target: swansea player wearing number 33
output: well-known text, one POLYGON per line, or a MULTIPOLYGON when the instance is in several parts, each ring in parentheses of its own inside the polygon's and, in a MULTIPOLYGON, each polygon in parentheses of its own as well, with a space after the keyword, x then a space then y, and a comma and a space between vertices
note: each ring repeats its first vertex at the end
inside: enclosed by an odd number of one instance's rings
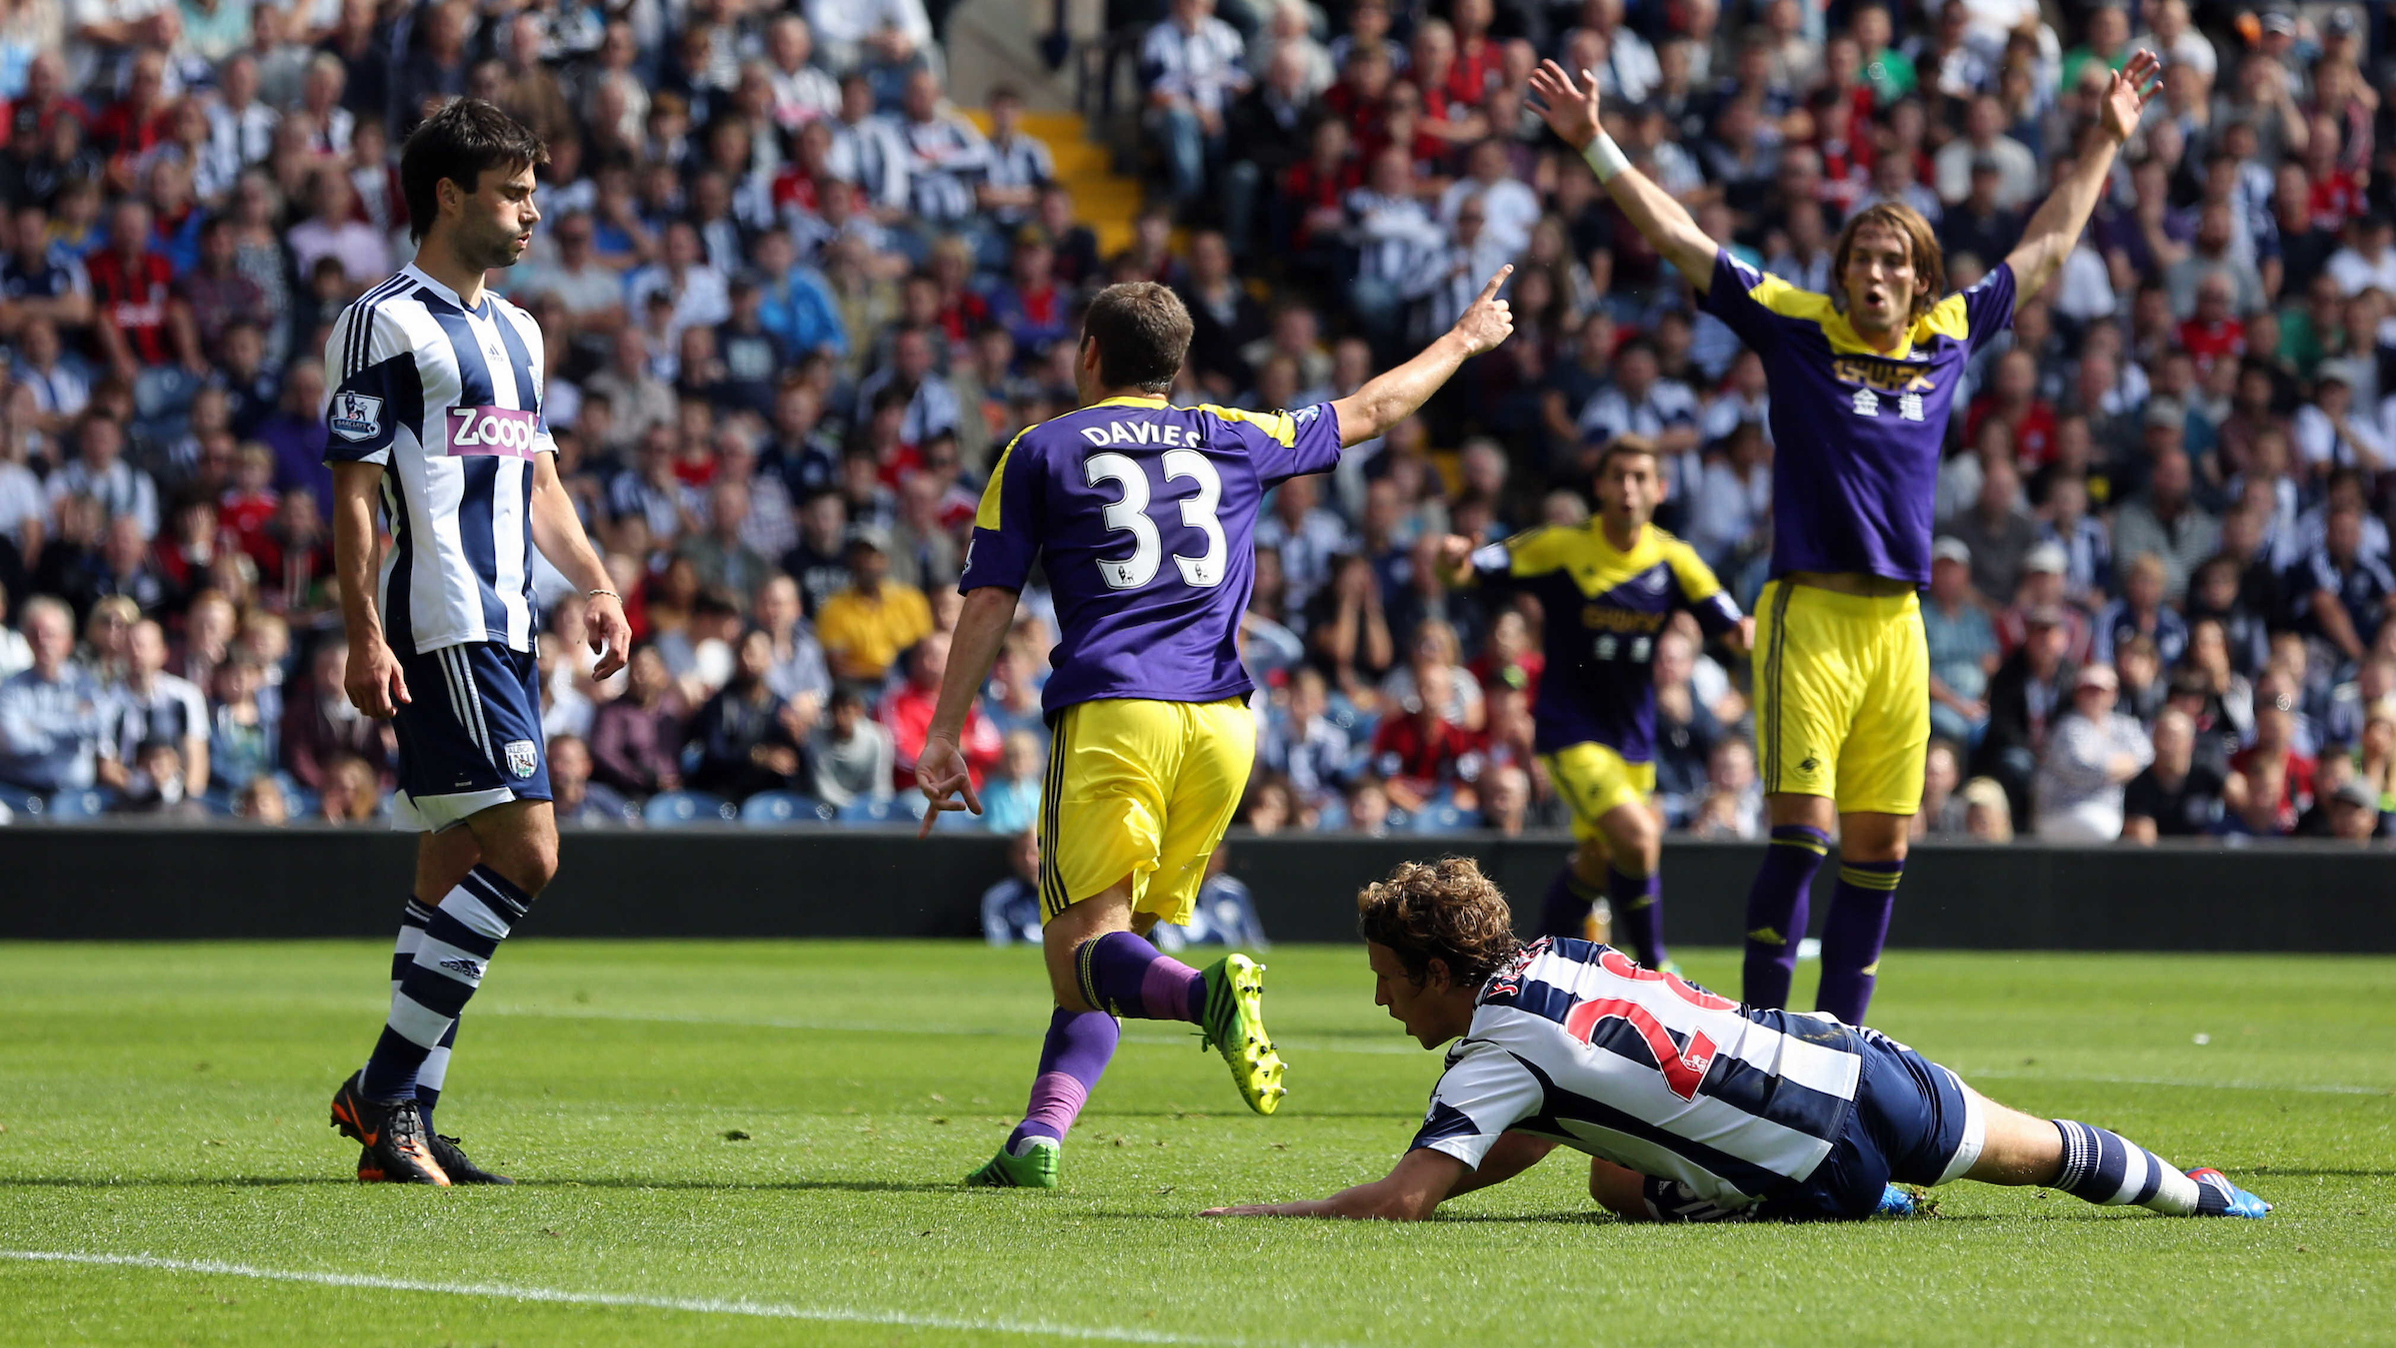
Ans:
POLYGON ((1128 282, 1101 290, 1086 311, 1076 374, 1082 408, 1021 432, 999 457, 980 505, 960 588, 966 597, 918 774, 932 812, 979 808, 956 739, 1014 616, 1019 591, 1038 560, 1053 591, 1061 633, 1042 700, 1053 738, 1040 818, 1042 940, 1056 1004, 1024 1121, 969 1184, 1054 1187, 1064 1137, 1118 1044, 1117 1016, 1194 1022, 1224 1056, 1249 1107, 1269 1115, 1283 1094, 1283 1066, 1261 1022, 1261 967, 1237 953, 1199 973, 1159 953, 1145 938, 1156 922, 1184 923, 1251 774, 1255 731, 1235 636, 1252 590, 1255 522, 1265 493, 1290 477, 1331 471, 1344 447, 1378 436, 1417 410, 1467 359, 1495 348, 1512 330, 1508 304, 1496 296, 1511 268, 1500 271, 1451 329, 1417 356, 1335 402, 1271 413, 1169 405, 1166 396, 1183 365, 1193 327, 1183 303, 1161 284, 1128 282))
POLYGON ((348 645, 345 692, 361 713, 394 721, 399 747, 399 816, 422 833, 392 967, 390 1015, 364 1069, 343 1083, 332 1101, 332 1124, 363 1144, 359 1179, 439 1184, 506 1181, 479 1168, 431 1126, 461 1014, 501 943, 556 872, 558 846, 543 744, 531 578, 535 548, 589 595, 590 641, 601 679, 623 666, 630 628, 554 468, 555 448, 543 417, 543 334, 527 313, 484 289, 485 271, 517 263, 538 220, 534 169, 548 157, 538 137, 493 104, 465 97, 442 107, 412 133, 402 150, 400 179, 418 249, 415 261, 350 305, 334 325, 324 360, 332 391, 326 456, 336 478, 335 547, 348 645), (378 518, 392 540, 376 567, 378 518))
POLYGON ((2169 1215, 2263 1217, 2270 1207, 2209 1168, 2183 1173, 2119 1134, 2081 1122, 2040 1119, 1989 1101, 1947 1069, 1879 1033, 1814 1014, 1742 1006, 1592 942, 1544 937, 1524 947, 1513 934, 1506 899, 1468 858, 1404 864, 1359 895, 1360 922, 1379 1003, 1426 1049, 1456 1040, 1411 1147, 1387 1177, 1317 1201, 1211 1210, 1207 1215, 1277 1215, 1422 1220, 1448 1198, 1505 1181, 1561 1146, 1589 1154, 1591 1197, 1627 1221, 1854 1219, 1913 1210, 1914 1198, 1895 1184, 1933 1186, 1959 1179, 2060 1189, 2097 1205, 2138 1205, 2169 1215))
POLYGON ((1935 479, 1963 369, 1977 349, 2010 326, 2016 301, 2037 294, 2073 251, 2124 143, 2157 85, 2161 61, 2141 51, 2110 77, 2097 130, 2026 227, 2016 249, 1969 291, 1944 297, 1944 263, 1929 223, 1902 203, 1876 203, 1850 217, 1832 252, 1833 294, 1802 292, 1737 260, 1698 228, 1685 207, 1631 165, 1600 123, 1598 94, 1550 61, 1530 77, 1546 123, 1585 156, 1615 204, 1765 363, 1774 436, 1772 577, 1757 601, 1754 694, 1757 757, 1768 804, 1772 842, 1749 896, 1744 992, 1752 1006, 1785 1006, 1806 919, 1808 887, 1837 827, 1842 867, 1821 945, 1819 1008, 1859 1025, 1869 1003, 1903 864, 1910 817, 1919 810, 1929 729, 1928 658, 1917 593, 1928 582, 1935 479))
POLYGON ((1570 809, 1578 848, 1555 878, 1542 905, 1538 928, 1543 934, 1578 936, 1596 898, 1609 896, 1615 925, 1649 967, 1666 968, 1659 871, 1661 827, 1653 807, 1655 724, 1653 659, 1658 638, 1676 611, 1690 611, 1706 634, 1722 638, 1743 655, 1752 627, 1691 547, 1650 523, 1663 492, 1656 447, 1641 437, 1622 435, 1603 449, 1595 476, 1599 510, 1585 525, 1542 527, 1478 548, 1461 535, 1443 539, 1442 558, 1447 583, 1519 587, 1539 596, 1544 614, 1546 665, 1534 711, 1537 749, 1552 781, 1570 809))

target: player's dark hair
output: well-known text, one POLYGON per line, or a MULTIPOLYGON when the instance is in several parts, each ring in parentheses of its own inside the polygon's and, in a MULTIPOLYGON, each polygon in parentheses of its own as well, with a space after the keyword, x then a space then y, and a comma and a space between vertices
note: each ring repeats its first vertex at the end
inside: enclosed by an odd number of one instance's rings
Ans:
POLYGON ((1184 363, 1193 333, 1193 322, 1184 304, 1170 289, 1152 280, 1109 285, 1092 300, 1084 319, 1084 339, 1097 343, 1100 383, 1107 388, 1134 388, 1157 395, 1167 391, 1184 363))
POLYGON ((457 183, 468 194, 476 190, 483 172, 494 169, 511 172, 548 163, 548 149, 534 132, 493 103, 470 97, 460 97, 446 104, 418 126, 403 145, 400 168, 402 192, 409 213, 411 239, 421 241, 438 213, 438 184, 444 180, 457 183))
POLYGON ((1945 294, 1947 282, 1943 254, 1931 224, 1913 207, 1894 201, 1881 201, 1861 210, 1847 221, 1833 248, 1831 297, 1835 306, 1844 314, 1846 303, 1845 277, 1855 238, 1863 228, 1891 230, 1908 243, 1917 285, 1911 316, 1915 321, 1926 316, 1945 294))
POLYGON ((1457 984, 1476 987, 1522 947, 1513 930, 1511 910, 1503 894, 1470 858, 1450 856, 1427 863, 1402 863, 1383 880, 1365 887, 1358 895, 1359 933, 1365 940, 1391 948, 1413 981, 1425 980, 1431 960, 1442 961, 1457 984))

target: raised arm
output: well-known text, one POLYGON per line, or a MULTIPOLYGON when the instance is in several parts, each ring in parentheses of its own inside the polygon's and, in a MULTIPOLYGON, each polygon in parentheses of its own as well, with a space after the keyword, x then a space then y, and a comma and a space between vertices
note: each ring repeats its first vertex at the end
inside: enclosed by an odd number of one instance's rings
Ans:
POLYGON ((1494 349, 1513 331, 1509 303, 1496 296, 1514 268, 1509 264, 1496 272, 1473 303, 1458 318, 1453 327, 1410 360, 1364 383, 1352 394, 1333 403, 1344 448, 1379 437, 1420 408, 1468 359, 1494 349))
POLYGON ((1674 265, 1701 294, 1709 289, 1719 245, 1700 229, 1686 207, 1629 163, 1601 125, 1598 93, 1593 75, 1584 90, 1574 76, 1550 59, 1533 72, 1529 80, 1541 115, 1555 133, 1587 158, 1609 195, 1656 251, 1674 265))
POLYGON ((2026 225, 2022 239, 2006 260, 2014 273, 2017 305, 2033 296, 2057 273, 2076 246, 2109 177, 2119 150, 2138 126, 2143 108, 2159 86, 2160 60, 2153 52, 2141 51, 2112 76, 2104 98, 2101 124, 2103 133, 2092 148, 2075 162, 2072 173, 2058 184, 2026 225))

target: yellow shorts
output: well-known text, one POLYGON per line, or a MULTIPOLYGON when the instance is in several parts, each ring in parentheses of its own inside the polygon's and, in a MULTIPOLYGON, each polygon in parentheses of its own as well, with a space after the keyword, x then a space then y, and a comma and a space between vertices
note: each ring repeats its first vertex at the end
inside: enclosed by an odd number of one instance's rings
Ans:
POLYGON ((1777 580, 1766 584, 1759 599, 1753 660, 1756 755, 1764 792, 1829 796, 1840 813, 1914 814, 1920 806, 1929 726, 1928 664, 1925 634, 1916 595, 1858 596, 1777 580))
POLYGON ((1069 706, 1055 721, 1039 827, 1043 924, 1074 902, 1093 897, 1131 876, 1134 913, 1153 913, 1164 923, 1185 924, 1191 916, 1212 855, 1225 834, 1249 781, 1255 748, 1254 716, 1241 698, 1205 704, 1111 698, 1069 706))
POLYGON ((1540 757, 1553 783, 1570 809, 1574 838, 1584 842, 1603 835, 1598 820, 1622 805, 1644 805, 1654 791, 1655 764, 1626 762, 1613 748, 1594 742, 1582 742, 1540 757))

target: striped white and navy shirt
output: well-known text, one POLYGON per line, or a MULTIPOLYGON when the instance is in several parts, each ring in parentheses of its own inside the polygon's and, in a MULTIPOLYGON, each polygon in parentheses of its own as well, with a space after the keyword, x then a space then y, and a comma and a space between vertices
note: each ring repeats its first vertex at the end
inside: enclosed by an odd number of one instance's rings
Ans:
POLYGON ((1574 939, 1536 941, 1485 984, 1469 1033, 1452 1048, 1413 1146, 1441 1151, 1475 1167, 1509 1128, 1539 1135, 1654 1177, 1679 1181, 1725 1210, 1741 1210, 1806 1179, 1829 1152, 1853 1108, 1862 1066, 1853 1033, 1834 1021, 1780 1011, 1748 1009, 1674 977, 1645 969, 1612 948, 1574 939))
POLYGON ((476 310, 463 307, 455 293, 411 264, 352 304, 334 325, 324 360, 334 391, 328 411, 327 461, 384 464, 382 510, 394 541, 383 561, 379 588, 386 639, 395 649, 427 652, 447 646, 486 641, 529 652, 537 630, 532 595, 533 550, 530 503, 536 454, 556 452, 542 413, 543 338, 536 322, 522 309, 489 292, 476 310))

